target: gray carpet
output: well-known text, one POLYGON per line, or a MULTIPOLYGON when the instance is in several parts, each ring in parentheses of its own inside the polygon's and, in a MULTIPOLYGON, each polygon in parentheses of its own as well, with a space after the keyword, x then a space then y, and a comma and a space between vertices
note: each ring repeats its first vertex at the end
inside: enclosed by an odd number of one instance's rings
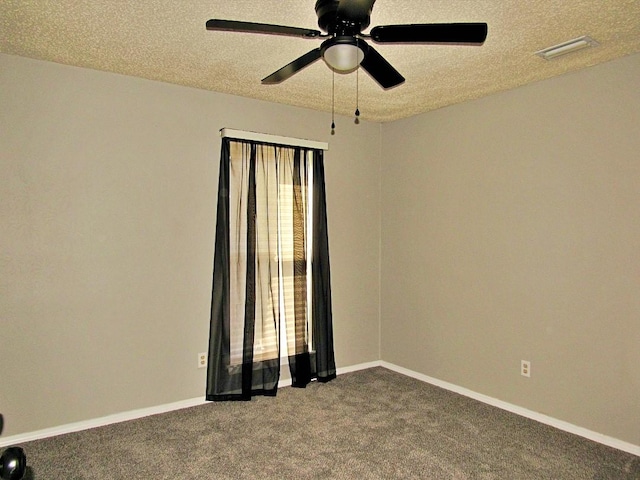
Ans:
POLYGON ((276 397, 258 397, 250 402, 214 403, 23 444, 30 467, 27 478, 31 480, 60 479, 465 479, 516 479, 640 480, 640 458, 498 409, 379 367, 342 375, 328 384, 312 384, 306 389, 282 388, 276 397))

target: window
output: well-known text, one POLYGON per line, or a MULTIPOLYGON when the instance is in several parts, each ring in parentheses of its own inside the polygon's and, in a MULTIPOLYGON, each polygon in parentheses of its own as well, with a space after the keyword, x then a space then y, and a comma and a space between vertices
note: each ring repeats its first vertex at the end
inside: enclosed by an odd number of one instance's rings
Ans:
MULTIPOLYGON (((277 293, 269 289, 259 289, 268 292, 259 316, 261 321, 256 321, 254 336, 253 358, 258 360, 277 359, 287 359, 289 350, 293 353, 303 348, 302 342, 306 339, 308 345, 313 345, 312 332, 307 328, 302 332, 300 322, 296 330, 295 318, 308 318, 304 326, 311 324, 311 276, 306 274, 311 271, 312 245, 313 236, 307 233, 312 231, 313 179, 313 169, 306 170, 307 180, 294 188, 291 151, 280 152, 280 158, 276 159, 275 150, 267 149, 263 154, 269 162, 280 161, 277 195, 275 199, 275 215, 278 235, 274 238, 261 236, 256 252, 258 265, 266 266, 274 262, 278 263, 278 270, 269 272, 269 285, 277 285, 277 293), (294 236, 294 217, 297 211, 304 223, 304 236, 294 236), (295 302, 294 293, 304 296, 305 302, 295 302), (275 241, 277 253, 272 252, 275 241), (295 273, 298 269, 297 282, 295 273)), ((242 364, 244 339, 243 318, 245 303, 241 301, 232 302, 230 337, 230 366, 242 364)), ((242 282, 238 277, 246 271, 246 250, 239 238, 231 247, 231 261, 236 267, 231 270, 231 298, 243 300, 242 282)), ((237 189, 231 189, 230 196, 238 207, 242 202, 237 189)), ((231 230, 240 230, 236 223, 242 219, 232 215, 231 230)), ((234 156, 232 151, 232 164, 239 161, 239 155, 234 156)), ((264 200, 270 197, 264 192, 257 196, 264 200)), ((269 213, 258 209, 256 215, 269 213)), ((311 152, 307 152, 311 160, 311 152)))

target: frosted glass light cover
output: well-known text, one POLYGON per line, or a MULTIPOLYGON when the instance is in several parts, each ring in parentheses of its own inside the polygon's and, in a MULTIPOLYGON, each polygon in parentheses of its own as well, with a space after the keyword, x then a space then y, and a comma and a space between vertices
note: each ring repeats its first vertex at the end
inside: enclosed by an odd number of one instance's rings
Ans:
POLYGON ((355 70, 364 58, 364 52, 355 45, 347 44, 336 44, 326 49, 323 57, 326 63, 333 69, 338 72, 346 73, 355 70))

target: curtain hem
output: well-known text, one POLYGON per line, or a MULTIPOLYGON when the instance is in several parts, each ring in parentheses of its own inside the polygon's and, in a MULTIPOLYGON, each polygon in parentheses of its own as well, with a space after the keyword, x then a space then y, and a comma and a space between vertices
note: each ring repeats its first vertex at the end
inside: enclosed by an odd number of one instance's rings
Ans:
POLYGON ((324 376, 318 376, 317 378, 318 382, 322 383, 326 383, 337 378, 337 377, 336 373, 335 373, 324 376))
POLYGON ((206 401, 220 402, 223 401, 250 401, 253 396, 270 396, 275 397, 277 393, 277 387, 272 389, 268 389, 252 390, 250 395, 242 394, 207 394, 205 398, 206 401))

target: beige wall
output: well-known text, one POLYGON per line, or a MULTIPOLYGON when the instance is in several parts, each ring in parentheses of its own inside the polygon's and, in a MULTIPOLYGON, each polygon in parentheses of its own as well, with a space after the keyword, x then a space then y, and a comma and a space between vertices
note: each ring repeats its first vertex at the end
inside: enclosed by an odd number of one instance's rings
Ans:
POLYGON ((639 446, 640 440, 640 54, 571 74, 383 126, 382 181, 382 244, 381 357, 389 362, 639 446), (533 362, 530 380, 519 375, 521 358, 533 362))
POLYGON ((219 150, 218 129, 225 127, 325 141, 331 145, 326 157, 327 194, 332 272, 336 362, 341 367, 379 359, 379 125, 339 118, 336 136, 329 136, 331 115, 144 80, 0 54, 0 383, 0 411, 5 417, 5 437, 121 412, 204 396, 205 370, 196 369, 198 352, 207 350, 219 150))
POLYGON ((0 376, 0 411, 5 415, 7 436, 204 395, 205 372, 195 368, 196 356, 207 344, 220 127, 228 127, 330 142, 326 166, 336 352, 338 367, 381 359, 640 446, 640 198, 640 93, 640 54, 565 76, 382 126, 339 117, 337 135, 330 136, 328 114, 0 54, 0 376), (519 376, 520 359, 532 361, 532 378, 519 376))

